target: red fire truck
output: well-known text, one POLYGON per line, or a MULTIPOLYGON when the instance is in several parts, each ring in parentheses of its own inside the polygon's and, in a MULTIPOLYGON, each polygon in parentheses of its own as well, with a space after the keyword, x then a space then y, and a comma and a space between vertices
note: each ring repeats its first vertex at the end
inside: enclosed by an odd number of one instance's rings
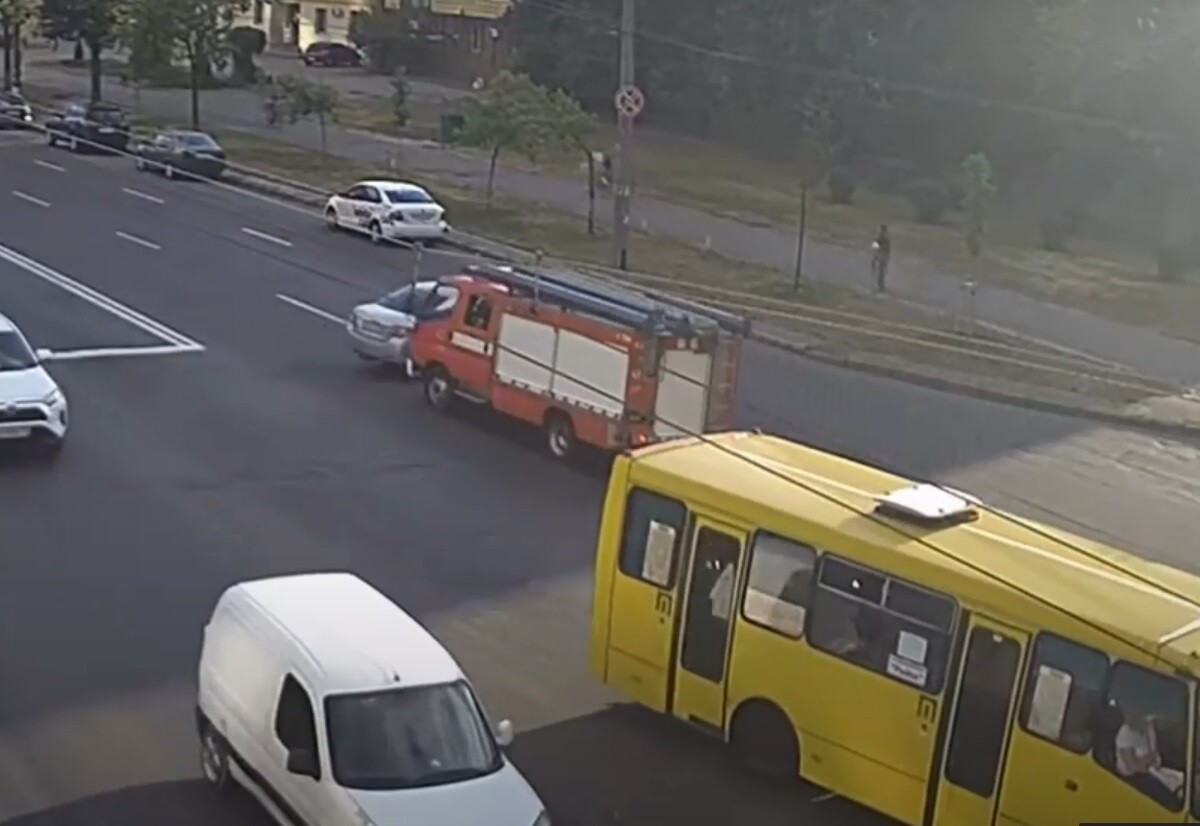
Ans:
POLYGON ((472 266, 459 275, 441 279, 442 295, 449 287, 459 292, 453 306, 415 325, 410 338, 412 364, 421 371, 426 399, 435 409, 446 410, 458 399, 473 401, 544 428, 550 452, 566 459, 580 442, 606 449, 620 449, 669 438, 732 428, 742 344, 750 328, 746 319, 684 300, 625 290, 582 276, 568 278, 504 266, 472 266))

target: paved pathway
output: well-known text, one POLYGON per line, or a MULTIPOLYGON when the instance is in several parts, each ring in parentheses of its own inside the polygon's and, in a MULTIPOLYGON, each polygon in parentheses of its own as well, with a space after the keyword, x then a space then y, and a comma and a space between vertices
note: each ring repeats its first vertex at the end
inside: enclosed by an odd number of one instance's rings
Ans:
MULTIPOLYGON (((1009 290, 981 286, 974 300, 975 317, 1024 335, 1128 365, 1149 377, 1200 385, 1200 347, 1150 330, 1101 318, 1076 309, 1046 303, 1009 290)), ((634 221, 664 235, 698 244, 709 238, 713 251, 730 259, 791 270, 796 242, 790 230, 753 225, 644 195, 635 200, 634 221)), ((330 152, 370 163, 395 159, 402 168, 451 179, 463 185, 482 187, 486 179, 486 162, 471 153, 335 127, 328 130, 330 152)), ((236 128, 311 148, 318 146, 318 132, 311 124, 272 128, 264 125, 259 97, 248 91, 228 90, 205 93, 202 103, 205 122, 212 128, 236 128)), ((956 312, 962 305, 962 273, 939 271, 923 260, 896 256, 890 281, 894 294, 934 307, 956 312)), ((500 168, 497 177, 497 189, 507 195, 582 215, 586 212, 586 193, 578 181, 553 175, 500 168)), ((855 289, 868 287, 869 258, 866 238, 861 252, 829 243, 809 242, 806 253, 807 269, 818 280, 855 289)), ((387 94, 387 79, 339 71, 306 70, 299 62, 272 55, 263 64, 271 74, 315 72, 350 95, 387 94)), ((36 60, 25 69, 28 84, 86 93, 87 76, 36 60)), ((188 95, 179 89, 142 91, 138 105, 144 113, 185 120, 188 112, 188 95)), ((461 96, 463 91, 415 81, 411 93, 435 98, 461 96)), ((106 97, 132 106, 133 92, 114 81, 106 84, 106 97)), ((611 215, 611 205, 605 198, 598 211, 602 221, 611 215)))

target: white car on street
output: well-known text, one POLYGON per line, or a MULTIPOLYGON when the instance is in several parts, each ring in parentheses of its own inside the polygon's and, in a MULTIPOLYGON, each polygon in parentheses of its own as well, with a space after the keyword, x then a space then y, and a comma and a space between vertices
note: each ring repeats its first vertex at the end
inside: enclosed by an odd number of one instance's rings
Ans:
POLYGON ((35 440, 55 454, 62 445, 68 428, 68 412, 66 398, 55 381, 43 367, 42 362, 49 354, 44 351, 34 352, 16 325, 3 315, 0 315, 0 441, 17 440, 35 440))
POLYGON ((409 339, 418 321, 447 317, 453 310, 459 297, 459 290, 455 285, 431 280, 411 283, 376 300, 356 306, 345 323, 354 350, 363 360, 404 366, 411 378, 412 374, 409 339))
POLYGON ((395 181, 370 180, 358 182, 346 190, 330 197, 325 208, 325 219, 330 230, 346 229, 367 233, 375 243, 381 243, 390 240, 420 241, 435 241, 444 237, 451 228, 444 219, 445 209, 423 188, 414 184, 395 181))

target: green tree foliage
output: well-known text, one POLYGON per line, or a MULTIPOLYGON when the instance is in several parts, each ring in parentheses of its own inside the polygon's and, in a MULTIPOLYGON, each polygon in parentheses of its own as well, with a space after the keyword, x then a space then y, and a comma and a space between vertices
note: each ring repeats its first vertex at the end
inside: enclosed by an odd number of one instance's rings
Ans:
POLYGON ((485 200, 490 207, 493 198, 495 174, 501 152, 516 152, 531 158, 560 139, 559 133, 555 131, 549 96, 545 89, 532 81, 528 76, 502 72, 487 87, 481 95, 468 101, 463 128, 457 139, 461 144, 485 150, 489 156, 489 169, 485 200))
POLYGON ((396 70, 391 79, 392 92, 391 99, 393 117, 397 126, 402 128, 408 125, 410 117, 409 106, 409 85, 406 71, 402 68, 396 70))
POLYGON ((369 70, 379 74, 394 76, 397 71, 403 70, 420 74, 428 68, 430 53, 425 34, 421 29, 419 13, 413 4, 406 4, 398 9, 387 9, 379 2, 366 14, 355 17, 350 34, 351 41, 366 52, 369 70))
POLYGON ((966 219, 964 225, 964 239, 968 252, 974 257, 978 257, 982 252, 985 233, 987 208, 997 190, 993 180, 991 164, 986 155, 980 151, 969 155, 963 160, 960 171, 960 186, 963 193, 963 206, 966 219))
POLYGON ((268 123, 276 123, 283 119, 292 124, 305 120, 315 120, 319 128, 321 154, 327 154, 327 126, 337 121, 341 101, 337 90, 330 85, 310 81, 301 77, 286 75, 270 83, 265 91, 268 123))
POLYGON ((21 39, 28 31, 38 14, 38 3, 34 0, 0 0, 0 38, 3 50, 3 81, 5 89, 19 82, 21 69, 20 45, 21 39))
POLYGON ((566 152, 583 155, 588 171, 588 197, 587 230, 590 235, 595 235, 596 185, 597 174, 594 144, 597 128, 595 118, 584 111, 577 100, 564 90, 555 90, 545 94, 547 113, 545 130, 550 139, 566 152))
POLYGON ((238 26, 230 29, 226 36, 230 57, 232 62, 231 71, 233 81, 241 86, 254 83, 259 73, 254 59, 265 51, 267 40, 265 33, 259 29, 249 26, 238 26))
POLYGON ((121 0, 42 0, 41 15, 44 30, 46 34, 64 39, 78 38, 86 44, 88 51, 91 100, 98 101, 102 96, 102 56, 104 51, 113 45, 121 7, 121 0))

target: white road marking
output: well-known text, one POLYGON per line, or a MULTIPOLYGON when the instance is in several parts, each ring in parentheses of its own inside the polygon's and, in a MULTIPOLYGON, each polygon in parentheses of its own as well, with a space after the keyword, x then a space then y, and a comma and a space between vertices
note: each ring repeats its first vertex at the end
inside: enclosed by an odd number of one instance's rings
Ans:
POLYGON ((276 294, 276 298, 296 308, 315 316, 339 325, 345 325, 345 319, 337 316, 325 310, 318 308, 299 300, 283 294, 276 294))
POLYGON ((155 250, 160 250, 161 246, 155 243, 139 237, 120 231, 116 231, 115 235, 122 239, 136 244, 148 249, 155 250))
POLYGON ((164 199, 138 190, 126 187, 122 187, 122 191, 129 195, 140 198, 147 201, 158 204, 164 204, 164 199))
POLYGON ((58 172, 63 172, 66 170, 63 166, 39 159, 34 159, 34 164, 43 168, 58 172))
POLYGON ((286 247, 293 247, 292 242, 248 227, 242 227, 241 230, 244 233, 256 238, 286 247))
POLYGON ((202 349, 202 345, 194 340, 106 295, 4 245, 0 245, 0 258, 9 262, 76 297, 179 349, 202 349))
POLYGON ((810 802, 815 803, 819 803, 828 801, 838 797, 837 793, 827 792, 813 797, 810 802))
POLYGON ((40 207, 47 208, 52 205, 48 202, 19 190, 12 190, 12 195, 22 200, 40 207))
POLYGON ((165 346, 141 346, 82 349, 58 351, 51 351, 50 362, 146 356, 161 356, 203 352, 205 348, 199 345, 190 346, 180 345, 169 345, 165 346))

